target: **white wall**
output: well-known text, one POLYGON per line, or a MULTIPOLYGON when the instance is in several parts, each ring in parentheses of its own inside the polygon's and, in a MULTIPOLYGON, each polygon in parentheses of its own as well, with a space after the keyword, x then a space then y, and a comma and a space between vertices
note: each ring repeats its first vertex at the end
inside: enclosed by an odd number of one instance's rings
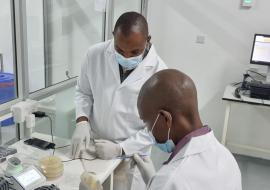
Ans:
POLYGON ((13 47, 12 40, 12 36, 11 19, 11 15, 10 0, 1 0, 0 15, 0 52, 3 56, 4 68, 4 72, 11 73, 13 73, 13 50, 12 45, 13 47))
MULTIPOLYGON (((176 68, 186 73, 192 77, 196 84, 199 98, 199 108, 203 122, 213 128, 218 138, 220 138, 224 117, 224 105, 221 99, 226 85, 231 82, 240 81, 242 78, 242 74, 249 66, 249 61, 254 33, 266 33, 270 34, 270 24, 269 26, 270 13, 269 9, 270 5, 270 0, 257 0, 255 6, 250 9, 246 9, 240 8, 240 0, 206 0, 202 1, 194 0, 150 0, 148 18, 152 40, 161 56, 170 68, 176 68), (205 36, 205 44, 200 44, 196 43, 196 39, 197 35, 205 36)), ((245 143, 248 143, 252 134, 241 136, 245 132, 256 124, 265 127, 261 132, 263 137, 263 133, 270 134, 269 125, 269 120, 270 116, 269 111, 262 114, 257 111, 250 113, 248 109, 237 109, 237 107, 231 123, 234 129, 241 125, 241 130, 233 130, 229 135, 229 139, 233 141, 238 140, 240 135, 245 143), (246 115, 252 122, 253 125, 249 125, 250 122, 240 123, 246 115), (261 116, 256 117, 257 113, 261 116)), ((264 139, 264 146, 270 147, 268 140, 264 139)), ((260 132, 260 128, 258 128, 256 133, 260 132)), ((260 137, 258 133, 256 137, 260 137)))

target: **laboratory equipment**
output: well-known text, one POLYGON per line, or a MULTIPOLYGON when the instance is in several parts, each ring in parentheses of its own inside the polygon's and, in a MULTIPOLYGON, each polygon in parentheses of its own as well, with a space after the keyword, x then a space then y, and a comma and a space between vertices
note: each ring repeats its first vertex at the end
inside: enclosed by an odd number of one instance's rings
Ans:
POLYGON ((43 150, 52 149, 56 148, 55 147, 55 144, 50 142, 46 141, 36 138, 30 138, 32 139, 28 139, 24 141, 25 144, 30 145, 43 150))
POLYGON ((254 80, 248 83, 250 91, 250 97, 259 99, 263 99, 270 100, 270 83, 263 83, 259 81, 254 81, 254 80))
MULTIPOLYGON (((10 155, 17 153, 17 149, 13 148, 9 148, 2 146, 0 146, 0 159, 4 158, 10 155)), ((1 160, 0 162, 1 164, 1 160)))
POLYGON ((254 39, 253 45, 250 62, 252 64, 262 65, 266 65, 268 68, 266 82, 270 83, 270 35, 262 34, 255 34, 254 39))
POLYGON ((53 184, 49 185, 47 185, 39 187, 33 190, 60 190, 58 187, 53 184))
POLYGON ((252 98, 270 100, 270 83, 265 83, 261 81, 255 80, 252 77, 248 74, 244 74, 242 85, 236 88, 234 92, 234 95, 235 97, 240 99, 241 97, 242 92, 244 92, 252 98), (252 80, 250 81, 246 80, 249 78, 252 78, 252 80), (248 92, 250 93, 247 93, 248 92))
POLYGON ((48 180, 52 180, 57 178, 61 176, 63 174, 64 168, 63 164, 60 158, 56 156, 49 156, 42 158, 39 162, 42 173, 46 176, 48 180))
POLYGON ((80 178, 81 178, 81 182, 79 186, 79 190, 102 190, 103 188, 100 182, 95 174, 87 172, 86 172, 82 173, 82 174, 80 178))
POLYGON ((20 160, 16 157, 13 157, 9 158, 7 162, 8 162, 7 167, 5 172, 5 176, 11 177, 9 176, 15 175, 19 173, 23 170, 23 167, 20 160))
MULTIPOLYGON (((133 158, 133 155, 121 155, 123 156, 118 156, 114 158, 116 159, 129 159, 133 158)), ((150 155, 144 154, 139 154, 137 155, 141 157, 142 158, 147 157, 150 155)))
POLYGON ((4 162, 5 161, 7 156, 10 155, 17 153, 17 149, 13 148, 9 148, 2 146, 0 146, 0 163, 4 162))
POLYGON ((0 189, 3 190, 9 190, 9 183, 8 182, 4 177, 0 177, 0 189))
POLYGON ((35 124, 35 115, 31 113, 34 113, 32 112, 37 111, 38 102, 33 100, 29 100, 28 98, 28 100, 20 102, 12 106, 11 109, 14 118, 14 122, 18 124, 19 124, 20 136, 21 139, 27 137, 25 138, 29 138, 31 136, 33 128, 34 128, 35 124))
POLYGON ((20 190, 32 190, 38 187, 43 184, 46 180, 46 179, 42 173, 36 168, 33 166, 29 166, 29 167, 25 169, 21 172, 18 174, 12 175, 11 179, 13 183, 12 185, 11 185, 13 189, 20 190))

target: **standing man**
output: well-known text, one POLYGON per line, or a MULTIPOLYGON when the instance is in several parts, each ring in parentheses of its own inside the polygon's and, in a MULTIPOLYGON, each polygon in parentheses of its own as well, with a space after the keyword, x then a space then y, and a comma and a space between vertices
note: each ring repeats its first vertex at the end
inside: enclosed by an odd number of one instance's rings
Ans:
MULTIPOLYGON (((145 81, 155 73, 167 67, 157 54, 154 47, 150 42, 150 37, 148 31, 148 25, 146 20, 141 14, 134 12, 127 12, 120 16, 115 25, 113 33, 114 39, 97 44, 89 48, 86 55, 77 84, 75 100, 76 106, 76 120, 77 124, 72 139, 72 154, 73 158, 78 157, 80 150, 84 148, 89 144, 90 138, 103 140, 95 140, 96 152, 98 157, 102 159, 112 159, 119 156, 126 155, 131 155, 135 153, 144 154, 150 154, 150 149, 152 142, 147 132, 143 123, 139 117, 136 105, 139 92, 145 81)), ((129 190, 131 185, 133 189, 140 189, 145 186, 139 173, 130 168, 130 161, 123 161, 115 172, 115 177, 114 188, 118 190, 129 190)))
POLYGON ((181 72, 176 70, 168 69, 159 72, 152 76, 143 86, 139 95, 138 102, 138 108, 141 119, 146 123, 150 135, 157 146, 162 150, 171 154, 169 158, 156 174, 152 164, 149 159, 142 158, 135 154, 134 159, 145 181, 148 185, 148 190, 242 190, 240 170, 232 154, 216 139, 212 130, 207 126, 203 126, 199 115, 196 88, 193 82, 188 76, 181 72))

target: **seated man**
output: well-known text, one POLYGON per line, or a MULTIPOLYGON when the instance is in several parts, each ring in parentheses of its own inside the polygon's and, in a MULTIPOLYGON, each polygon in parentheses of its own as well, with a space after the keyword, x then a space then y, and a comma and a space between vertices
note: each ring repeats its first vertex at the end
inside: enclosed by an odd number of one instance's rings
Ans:
POLYGON ((154 74, 143 86, 140 92, 137 103, 140 117, 148 127, 150 135, 157 146, 162 150, 171 154, 169 158, 155 175, 152 163, 149 159, 134 155, 134 159, 145 181, 148 185, 147 189, 155 190, 159 189, 166 190, 200 190, 204 189, 211 190, 241 190, 241 174, 238 166, 232 154, 222 145, 218 141, 215 137, 213 131, 207 126, 203 126, 199 114, 198 109, 196 88, 193 82, 188 76, 181 72, 176 70, 167 69, 154 74))

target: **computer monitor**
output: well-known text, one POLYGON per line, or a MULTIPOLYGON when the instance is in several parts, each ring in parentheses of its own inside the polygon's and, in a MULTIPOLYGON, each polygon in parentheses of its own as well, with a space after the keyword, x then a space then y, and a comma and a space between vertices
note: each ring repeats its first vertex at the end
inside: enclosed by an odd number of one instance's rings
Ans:
POLYGON ((252 51, 250 63, 253 64, 264 65, 268 66, 267 80, 265 81, 270 82, 270 35, 262 34, 255 34, 254 39, 252 51))

